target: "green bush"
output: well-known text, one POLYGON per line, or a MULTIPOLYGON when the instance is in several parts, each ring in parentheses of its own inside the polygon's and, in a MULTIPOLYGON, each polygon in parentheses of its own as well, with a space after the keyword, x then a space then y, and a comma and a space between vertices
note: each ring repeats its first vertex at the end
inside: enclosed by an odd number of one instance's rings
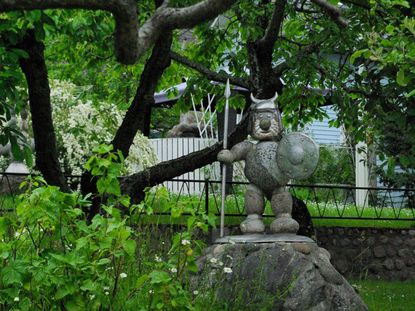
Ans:
POLYGON ((88 224, 83 210, 87 209, 90 204, 89 198, 77 192, 63 193, 56 187, 47 185, 39 178, 29 180, 22 185, 28 189, 20 197, 16 213, 7 214, 0 218, 0 309, 17 310, 203 310, 194 302, 194 293, 187 289, 186 282, 189 273, 197 271, 195 257, 200 254, 203 244, 199 241, 193 239, 195 232, 202 230, 206 231, 213 219, 206 215, 195 215, 188 206, 165 200, 165 209, 171 209, 173 218, 179 218, 184 213, 191 213, 182 232, 175 233, 170 241, 155 241, 148 237, 152 234, 142 226, 134 230, 130 224, 133 219, 122 215, 117 206, 127 207, 132 211, 152 214, 147 201, 138 206, 130 206, 128 197, 120 196, 117 180, 122 169, 123 160, 120 155, 111 153, 112 147, 100 146, 93 157, 88 161, 87 166, 98 179, 98 188, 102 201, 102 213, 97 215, 88 224), (162 246, 168 247, 168 251, 161 253, 162 246))

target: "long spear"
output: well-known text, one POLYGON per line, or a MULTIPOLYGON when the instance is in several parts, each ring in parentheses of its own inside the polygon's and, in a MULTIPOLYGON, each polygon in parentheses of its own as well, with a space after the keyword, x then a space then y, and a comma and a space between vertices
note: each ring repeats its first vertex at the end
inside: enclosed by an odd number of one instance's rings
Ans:
MULTIPOLYGON (((229 116, 228 118, 229 112, 229 98, 231 94, 229 80, 228 78, 225 89, 225 94, 224 92, 226 102, 225 103, 224 127, 223 140, 223 149, 225 150, 227 149, 228 141, 227 142, 228 136, 228 122, 229 116)), ((221 207, 220 230, 220 237, 224 237, 224 228, 225 210, 225 206, 226 184, 226 175, 227 167, 225 163, 223 163, 222 166, 222 194, 221 207)))

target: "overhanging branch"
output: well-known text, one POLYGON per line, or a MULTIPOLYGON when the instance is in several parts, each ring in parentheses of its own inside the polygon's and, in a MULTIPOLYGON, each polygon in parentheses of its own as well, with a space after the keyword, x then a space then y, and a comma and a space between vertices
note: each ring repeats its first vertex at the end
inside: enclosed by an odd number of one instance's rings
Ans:
MULTIPOLYGON (((124 179, 122 183, 122 192, 129 195, 135 202, 140 199, 139 194, 146 187, 151 187, 193 170, 203 167, 216 161, 217 154, 223 147, 222 140, 214 145, 179 158, 163 162, 146 169, 143 171, 129 176, 124 179)), ((248 118, 247 114, 229 136, 229 148, 246 138, 247 132, 248 118)))
POLYGON ((337 6, 333 5, 327 1, 325 0, 309 0, 324 10, 329 17, 341 28, 346 28, 348 25, 348 21, 344 19, 341 15, 341 11, 340 10, 337 6))
POLYGON ((244 88, 249 89, 249 85, 247 81, 241 78, 236 77, 223 73, 219 73, 211 70, 199 63, 195 62, 191 60, 186 57, 174 52, 170 52, 170 57, 175 61, 197 71, 202 74, 208 79, 219 82, 226 83, 228 78, 232 85, 236 85, 244 88))
POLYGON ((135 0, 48 0, 2 0, 0 3, 0 12, 20 10, 69 9, 78 9, 101 10, 112 12, 116 23, 115 30, 115 48, 118 61, 125 64, 133 64, 138 58, 138 41, 137 30, 139 26, 137 15, 137 6, 135 0))
POLYGON ((162 33, 171 30, 182 28, 191 28, 198 24, 208 20, 222 13, 235 3, 237 0, 204 0, 188 7, 178 8, 168 7, 168 1, 157 9, 151 17, 140 27, 138 23, 137 5, 136 0, 2 0, 0 3, 0 12, 20 10, 69 9, 80 9, 103 10, 111 12, 114 16, 116 22, 115 41, 116 54, 119 61, 125 64, 133 64, 155 43, 162 33))

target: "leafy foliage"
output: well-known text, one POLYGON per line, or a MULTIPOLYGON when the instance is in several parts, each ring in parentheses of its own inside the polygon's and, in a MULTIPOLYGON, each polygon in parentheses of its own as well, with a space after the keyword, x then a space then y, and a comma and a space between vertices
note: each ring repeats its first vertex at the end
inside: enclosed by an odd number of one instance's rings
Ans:
POLYGON ((192 213, 183 231, 174 235, 165 259, 160 255, 149 261, 147 257, 141 258, 140 254, 148 253, 152 245, 145 238, 148 231, 134 230, 129 224, 133 219, 123 216, 117 206, 121 204, 130 208, 134 214, 145 210, 151 214, 147 207, 151 202, 145 201, 139 206, 130 206, 128 197, 120 196, 117 179, 122 171, 123 157, 119 154, 112 154, 110 146, 102 145, 95 149, 96 153, 87 163, 87 167, 99 180, 99 195, 110 199, 102 205, 103 213, 95 216, 90 223, 86 222, 83 211, 90 205, 89 199, 77 192, 63 193, 56 187, 46 185, 41 178, 31 178, 22 184, 27 190, 19 199, 16 215, 10 214, 0 218, 0 258, 0 305, 6 309, 33 310, 59 310, 63 308, 70 310, 111 310, 115 309, 134 310, 138 307, 142 310, 201 310, 202 306, 196 306, 186 283, 188 272, 196 272, 195 256, 199 254, 204 243, 193 239, 198 230, 207 230, 208 223, 214 223, 212 216, 195 214, 187 204, 180 205, 168 200, 162 190, 159 195, 160 201, 164 202, 164 210, 172 210, 172 217, 177 218, 186 213, 192 213))

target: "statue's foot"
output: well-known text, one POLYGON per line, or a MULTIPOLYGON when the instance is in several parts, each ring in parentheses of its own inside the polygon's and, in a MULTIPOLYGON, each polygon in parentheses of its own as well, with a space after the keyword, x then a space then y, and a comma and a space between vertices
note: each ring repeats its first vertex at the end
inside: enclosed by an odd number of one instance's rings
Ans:
POLYGON ((270 226, 272 233, 292 233, 296 234, 299 229, 299 225, 297 221, 292 218, 288 217, 281 217, 283 218, 278 218, 273 221, 270 226))
POLYGON ((240 226, 241 231, 245 234, 256 233, 263 233, 265 230, 265 226, 262 220, 261 216, 254 214, 250 214, 252 215, 248 215, 247 219, 242 222, 240 226))

